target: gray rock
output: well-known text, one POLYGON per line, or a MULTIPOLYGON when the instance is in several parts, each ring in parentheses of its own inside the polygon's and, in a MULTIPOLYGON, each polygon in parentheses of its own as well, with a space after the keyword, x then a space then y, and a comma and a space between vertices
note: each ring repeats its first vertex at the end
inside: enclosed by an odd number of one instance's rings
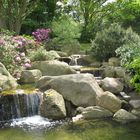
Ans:
POLYGON ((21 75, 20 82, 25 84, 34 83, 40 79, 42 75, 41 71, 37 69, 33 69, 35 70, 23 70, 21 73, 21 75))
POLYGON ((107 66, 104 68, 103 75, 101 76, 106 77, 115 77, 115 71, 114 67, 110 66, 107 66))
POLYGON ((50 119, 61 119, 66 117, 66 112, 64 100, 61 94, 60 94, 54 90, 53 89, 49 89, 51 90, 47 90, 45 93, 44 91, 43 100, 40 106, 40 112, 41 116, 46 117, 50 119))
POLYGON ((114 67, 115 73, 115 77, 118 78, 124 78, 126 76, 125 69, 121 67, 114 67))
POLYGON ((100 118, 104 118, 113 116, 113 113, 108 110, 98 106, 92 106, 85 108, 82 110, 82 114, 84 119, 89 119, 100 118))
POLYGON ((68 57, 68 54, 65 52, 60 51, 56 51, 59 56, 62 57, 68 57))
POLYGON ((140 108, 140 100, 130 100, 129 103, 134 109, 140 108))
POLYGON ((4 90, 15 88, 18 86, 18 85, 15 78, 10 75, 10 74, 2 63, 0 63, 0 87, 4 90))
POLYGON ((140 108, 138 109, 134 109, 130 112, 140 118, 140 108))
POLYGON ((41 89, 47 89, 51 88, 57 91, 61 94, 63 95, 64 99, 65 99, 72 102, 75 106, 84 106, 82 107, 92 106, 96 105, 96 98, 99 94, 99 97, 103 92, 103 91, 99 86, 96 81, 93 75, 89 74, 73 74, 69 75, 65 75, 49 77, 45 76, 40 79, 37 83, 37 87, 41 89))
POLYGON ((136 120, 138 119, 136 116, 129 112, 123 109, 121 109, 119 110, 115 113, 113 117, 116 121, 120 122, 124 122, 124 123, 136 120))
POLYGON ((130 74, 126 73, 125 69, 121 67, 106 66, 104 69, 103 74, 102 76, 105 77, 122 78, 123 80, 123 84, 124 82, 125 89, 127 89, 127 91, 132 91, 134 88, 130 82, 131 78, 130 74))
POLYGON ((53 50, 49 51, 47 51, 46 54, 46 60, 53 60, 57 58, 60 58, 59 54, 55 51, 53 50))
POLYGON ((131 97, 131 96, 128 95, 124 92, 120 92, 120 94, 125 101, 130 101, 131 97))
POLYGON ((97 101, 97 105, 109 110, 109 111, 114 112, 119 111, 117 110, 121 109, 121 105, 122 103, 120 99, 110 92, 109 91, 105 91, 107 92, 103 92, 105 93, 103 94, 102 95, 98 97, 97 101))
POLYGON ((113 57, 108 60, 108 64, 111 66, 120 66, 120 59, 115 57, 113 57))
POLYGON ((55 76, 69 74, 73 74, 77 72, 71 68, 70 67, 67 63, 58 61, 57 60, 53 60, 51 61, 39 61, 33 62, 32 67, 34 69, 39 69, 42 73, 43 76, 47 76, 45 75, 51 76, 55 76))
POLYGON ((103 90, 112 92, 113 93, 118 94, 123 91, 124 86, 123 83, 121 83, 118 79, 114 78, 111 78, 107 77, 102 80, 102 84, 101 85, 103 86, 100 86, 104 89, 103 90))

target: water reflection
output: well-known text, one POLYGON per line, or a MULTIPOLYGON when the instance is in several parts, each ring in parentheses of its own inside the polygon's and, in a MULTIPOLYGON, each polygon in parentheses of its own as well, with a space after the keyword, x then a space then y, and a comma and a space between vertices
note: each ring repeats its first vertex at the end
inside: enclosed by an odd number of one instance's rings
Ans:
POLYGON ((52 127, 51 129, 47 129, 47 127, 52 123, 47 121, 49 120, 42 120, 42 118, 38 119, 36 116, 34 119, 34 123, 31 124, 29 118, 27 120, 28 127, 31 126, 39 125, 39 121, 41 125, 36 129, 26 129, 26 127, 22 128, 18 127, 18 125, 20 126, 19 122, 12 125, 10 126, 14 128, 8 128, 0 129, 0 140, 139 140, 140 138, 140 122, 127 124, 119 124, 115 122, 108 120, 102 120, 86 121, 75 124, 72 123, 68 124, 60 123, 62 124, 57 125, 57 127, 52 127), (40 129, 45 122, 46 124, 46 128, 40 129))

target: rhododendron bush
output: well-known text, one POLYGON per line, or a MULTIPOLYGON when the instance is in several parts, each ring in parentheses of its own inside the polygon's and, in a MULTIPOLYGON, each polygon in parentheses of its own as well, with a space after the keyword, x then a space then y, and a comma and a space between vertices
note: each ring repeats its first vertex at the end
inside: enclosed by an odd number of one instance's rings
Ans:
POLYGON ((29 56, 30 52, 37 52, 35 51, 39 49, 39 47, 43 47, 43 44, 47 44, 45 43, 49 41, 49 33, 52 31, 49 29, 37 29, 36 31, 31 34, 34 36, 24 36, 26 35, 20 36, 13 36, 9 31, 8 34, 5 30, 4 33, 2 30, 0 33, 0 62, 2 62, 12 75, 13 75, 18 79, 20 75, 20 71, 24 69, 28 69, 31 68, 31 62, 28 56, 29 56))
POLYGON ((40 42, 47 41, 45 42, 49 41, 50 37, 49 39, 49 34, 51 31, 51 29, 47 28, 49 29, 41 28, 43 29, 38 29, 34 32, 32 34, 35 38, 35 39, 40 42))
POLYGON ((26 50, 29 49, 35 46, 35 41, 21 36, 14 36, 8 35, 4 33, 0 33, 0 62, 2 62, 9 71, 11 74, 15 75, 16 78, 20 78, 19 77, 20 70, 25 69, 27 69, 31 67, 31 62, 27 56, 28 51, 26 50))

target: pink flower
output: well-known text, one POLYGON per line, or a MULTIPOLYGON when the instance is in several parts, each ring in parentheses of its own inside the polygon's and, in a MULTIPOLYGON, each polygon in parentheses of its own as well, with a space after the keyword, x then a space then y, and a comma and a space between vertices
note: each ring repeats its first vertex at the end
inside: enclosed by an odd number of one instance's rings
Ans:
POLYGON ((15 59, 15 61, 20 62, 21 60, 21 59, 18 55, 15 59))
POLYGON ((0 45, 4 45, 5 44, 5 40, 4 39, 0 39, 0 45))
POLYGON ((25 53, 23 52, 21 53, 20 54, 21 57, 25 57, 25 53))
POLYGON ((29 63, 25 63, 24 66, 26 68, 31 68, 31 64, 29 63))

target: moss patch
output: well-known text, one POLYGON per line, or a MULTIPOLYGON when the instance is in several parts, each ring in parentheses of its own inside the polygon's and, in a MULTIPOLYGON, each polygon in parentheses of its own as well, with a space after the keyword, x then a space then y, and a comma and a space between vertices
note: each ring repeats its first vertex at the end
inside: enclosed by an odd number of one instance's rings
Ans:
POLYGON ((19 88, 15 89, 6 90, 1 93, 2 95, 6 95, 17 94, 19 91, 19 93, 23 91, 24 94, 30 94, 35 92, 37 92, 35 91, 39 89, 36 89, 34 84, 25 84, 27 85, 22 85, 17 87, 19 88))

